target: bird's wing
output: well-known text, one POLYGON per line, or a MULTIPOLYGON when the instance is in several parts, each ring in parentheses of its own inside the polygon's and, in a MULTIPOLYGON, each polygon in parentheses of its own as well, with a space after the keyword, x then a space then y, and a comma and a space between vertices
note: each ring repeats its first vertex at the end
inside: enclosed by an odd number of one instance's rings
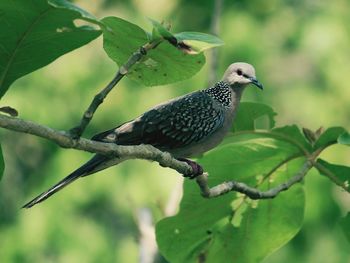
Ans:
POLYGON ((157 107, 145 113, 137 119, 102 133, 96 135, 91 139, 99 141, 112 142, 121 145, 127 145, 150 144, 160 149, 164 150, 183 147, 202 140, 224 125, 224 108, 218 107, 210 96, 204 92, 198 91, 174 100, 170 102, 157 107))

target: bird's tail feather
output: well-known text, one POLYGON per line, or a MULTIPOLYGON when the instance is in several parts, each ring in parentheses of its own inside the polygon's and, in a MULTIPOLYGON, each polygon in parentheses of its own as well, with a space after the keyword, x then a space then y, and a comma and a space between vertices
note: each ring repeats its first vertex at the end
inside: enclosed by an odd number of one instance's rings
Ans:
POLYGON ((30 208, 35 205, 45 200, 71 183, 77 179, 83 176, 86 176, 97 171, 97 167, 102 163, 106 161, 107 157, 100 155, 95 155, 93 158, 73 172, 63 179, 46 191, 42 193, 33 199, 29 202, 25 204, 22 208, 30 208))

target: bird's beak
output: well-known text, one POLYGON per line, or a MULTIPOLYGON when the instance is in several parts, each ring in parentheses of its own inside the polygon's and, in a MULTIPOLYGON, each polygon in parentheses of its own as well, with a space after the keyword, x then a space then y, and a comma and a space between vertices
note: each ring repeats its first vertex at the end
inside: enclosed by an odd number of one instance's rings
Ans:
POLYGON ((248 79, 250 80, 252 84, 253 84, 262 90, 263 90, 263 86, 257 79, 253 77, 249 77, 248 79))

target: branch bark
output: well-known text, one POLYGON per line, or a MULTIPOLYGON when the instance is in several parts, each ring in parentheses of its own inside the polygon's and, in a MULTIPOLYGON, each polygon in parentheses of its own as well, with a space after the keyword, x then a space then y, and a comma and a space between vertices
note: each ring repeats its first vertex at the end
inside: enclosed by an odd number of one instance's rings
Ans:
POLYGON ((75 139, 79 138, 83 133, 93 117, 95 112, 99 106, 104 100, 109 93, 115 86, 129 71, 132 66, 139 61, 142 57, 146 55, 148 51, 156 47, 162 40, 151 42, 144 45, 138 50, 131 55, 126 63, 120 67, 113 79, 109 83, 102 91, 95 95, 87 110, 84 113, 80 121, 80 124, 69 131, 70 136, 75 139))
MULTIPOLYGON (((169 153, 160 151, 160 150, 150 145, 145 145, 125 146, 108 143, 93 141, 82 137, 76 140, 71 138, 70 134, 64 131, 60 131, 29 121, 0 114, 0 127, 10 130, 35 135, 52 141, 64 148, 70 148, 95 153, 112 156, 118 156, 121 162, 131 159, 144 159, 158 162, 161 166, 170 168, 175 170, 184 176, 188 176, 194 174, 191 166, 172 157, 169 153)), ((251 187, 241 182, 229 181, 210 188, 207 180, 208 174, 204 173, 196 177, 196 181, 199 186, 202 196, 208 198, 214 198, 232 191, 243 193, 252 199, 266 199, 276 197, 279 193, 288 189, 293 185, 302 180, 307 173, 315 164, 316 159, 323 149, 316 150, 313 154, 306 156, 309 158, 298 173, 293 177, 284 183, 277 186, 267 191, 260 191, 259 189, 251 187)))
POLYGON ((216 186, 209 188, 207 180, 208 174, 204 173, 196 178, 196 181, 200 188, 202 196, 206 198, 212 198, 220 196, 225 194, 231 191, 239 192, 244 194, 252 199, 270 199, 276 197, 280 192, 288 190, 291 186, 299 182, 304 178, 307 173, 313 166, 313 162, 308 160, 304 164, 300 171, 293 177, 288 180, 288 181, 266 191, 260 191, 259 189, 251 187, 241 182, 231 181, 225 182, 216 186))
POLYGON ((64 131, 60 131, 29 121, 17 118, 10 117, 0 114, 0 127, 19 132, 35 135, 52 141, 64 148, 71 148, 84 151, 106 155, 117 156, 121 158, 121 161, 132 159, 142 159, 156 161, 162 166, 171 168, 184 175, 188 175, 192 174, 192 169, 189 165, 174 158, 168 152, 163 152, 150 145, 146 145, 124 146, 108 143, 93 141, 82 137, 76 140, 72 139, 69 133, 64 131))

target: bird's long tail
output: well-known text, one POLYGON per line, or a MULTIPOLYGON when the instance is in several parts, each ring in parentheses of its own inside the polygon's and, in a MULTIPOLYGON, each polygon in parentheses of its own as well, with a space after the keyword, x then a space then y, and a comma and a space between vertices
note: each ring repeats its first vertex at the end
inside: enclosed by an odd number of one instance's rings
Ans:
POLYGON ((30 208, 35 205, 45 200, 68 185, 74 181, 79 178, 96 172, 105 168, 99 169, 99 166, 108 160, 108 157, 101 155, 96 155, 86 163, 73 172, 63 179, 46 191, 42 193, 29 202, 25 204, 22 208, 30 208))

